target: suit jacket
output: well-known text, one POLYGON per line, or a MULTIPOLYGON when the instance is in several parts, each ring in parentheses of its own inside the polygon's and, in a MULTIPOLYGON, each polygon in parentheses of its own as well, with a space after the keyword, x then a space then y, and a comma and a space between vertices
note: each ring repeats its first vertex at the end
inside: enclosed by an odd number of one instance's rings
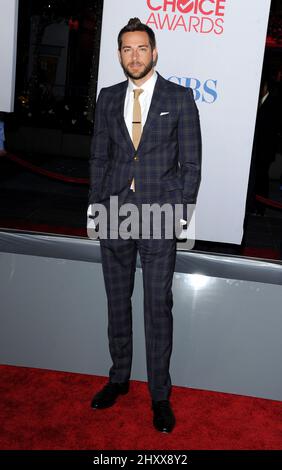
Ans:
MULTIPOLYGON (((128 82, 126 81, 101 90, 96 106, 94 130, 91 148, 89 204, 96 203, 108 203, 110 195, 117 195, 122 199, 129 188, 133 177, 135 181, 135 195, 139 202, 150 204, 157 203, 162 204, 168 202, 172 203, 195 204, 200 181, 201 169, 201 141, 199 117, 192 90, 175 84, 158 75, 149 111, 138 148, 135 150, 124 120, 124 103, 128 82)), ((188 215, 184 211, 184 219, 188 215)))

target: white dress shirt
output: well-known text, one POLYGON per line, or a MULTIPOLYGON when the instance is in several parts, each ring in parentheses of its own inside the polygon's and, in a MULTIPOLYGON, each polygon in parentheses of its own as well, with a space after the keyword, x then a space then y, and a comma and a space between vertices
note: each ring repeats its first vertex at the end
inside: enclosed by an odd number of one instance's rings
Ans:
POLYGON ((141 124, 142 130, 146 122, 154 90, 157 79, 157 73, 154 71, 153 75, 140 87, 136 86, 129 78, 128 85, 125 99, 124 108, 124 117, 125 121, 129 134, 132 139, 132 125, 133 117, 134 95, 133 90, 139 88, 144 90, 139 97, 139 101, 141 109, 142 120, 141 124))

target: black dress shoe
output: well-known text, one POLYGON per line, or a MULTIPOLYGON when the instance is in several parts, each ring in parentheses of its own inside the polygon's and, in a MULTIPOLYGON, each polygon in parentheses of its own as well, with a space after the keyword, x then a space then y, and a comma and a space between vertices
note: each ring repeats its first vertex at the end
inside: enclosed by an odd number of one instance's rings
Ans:
POLYGON ((152 401, 152 407, 154 415, 153 420, 154 427, 161 432, 168 433, 172 431, 175 425, 175 418, 172 409, 168 400, 163 400, 159 401, 152 401))
POLYGON ((93 398, 91 403, 91 407, 97 409, 102 409, 110 407, 115 404, 116 400, 119 395, 124 395, 128 393, 129 389, 129 382, 120 383, 116 383, 108 382, 103 388, 103 389, 96 394, 93 398))

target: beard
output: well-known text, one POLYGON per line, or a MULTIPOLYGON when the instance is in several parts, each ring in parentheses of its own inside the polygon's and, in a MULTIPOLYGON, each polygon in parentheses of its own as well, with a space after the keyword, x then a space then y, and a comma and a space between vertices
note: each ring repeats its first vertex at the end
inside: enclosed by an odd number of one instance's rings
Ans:
MULTIPOLYGON (((153 68, 155 65, 153 58, 152 58, 149 64, 145 65, 144 66, 143 69, 140 70, 135 72, 131 72, 129 69, 130 65, 132 65, 132 63, 127 66, 125 66, 121 61, 121 65, 124 71, 124 72, 129 78, 134 79, 141 79, 145 77, 153 68)), ((144 65, 140 63, 138 62, 135 64, 140 65, 144 65)))

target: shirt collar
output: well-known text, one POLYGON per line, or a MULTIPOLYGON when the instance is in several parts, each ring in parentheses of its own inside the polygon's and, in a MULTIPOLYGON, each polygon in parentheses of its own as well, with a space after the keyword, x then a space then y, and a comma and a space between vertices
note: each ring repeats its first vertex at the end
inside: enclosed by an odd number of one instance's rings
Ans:
POLYGON ((128 91, 131 92, 135 89, 141 88, 145 91, 153 91, 155 85, 158 77, 156 71, 154 71, 153 75, 143 84, 139 87, 134 84, 130 78, 128 81, 128 91))

